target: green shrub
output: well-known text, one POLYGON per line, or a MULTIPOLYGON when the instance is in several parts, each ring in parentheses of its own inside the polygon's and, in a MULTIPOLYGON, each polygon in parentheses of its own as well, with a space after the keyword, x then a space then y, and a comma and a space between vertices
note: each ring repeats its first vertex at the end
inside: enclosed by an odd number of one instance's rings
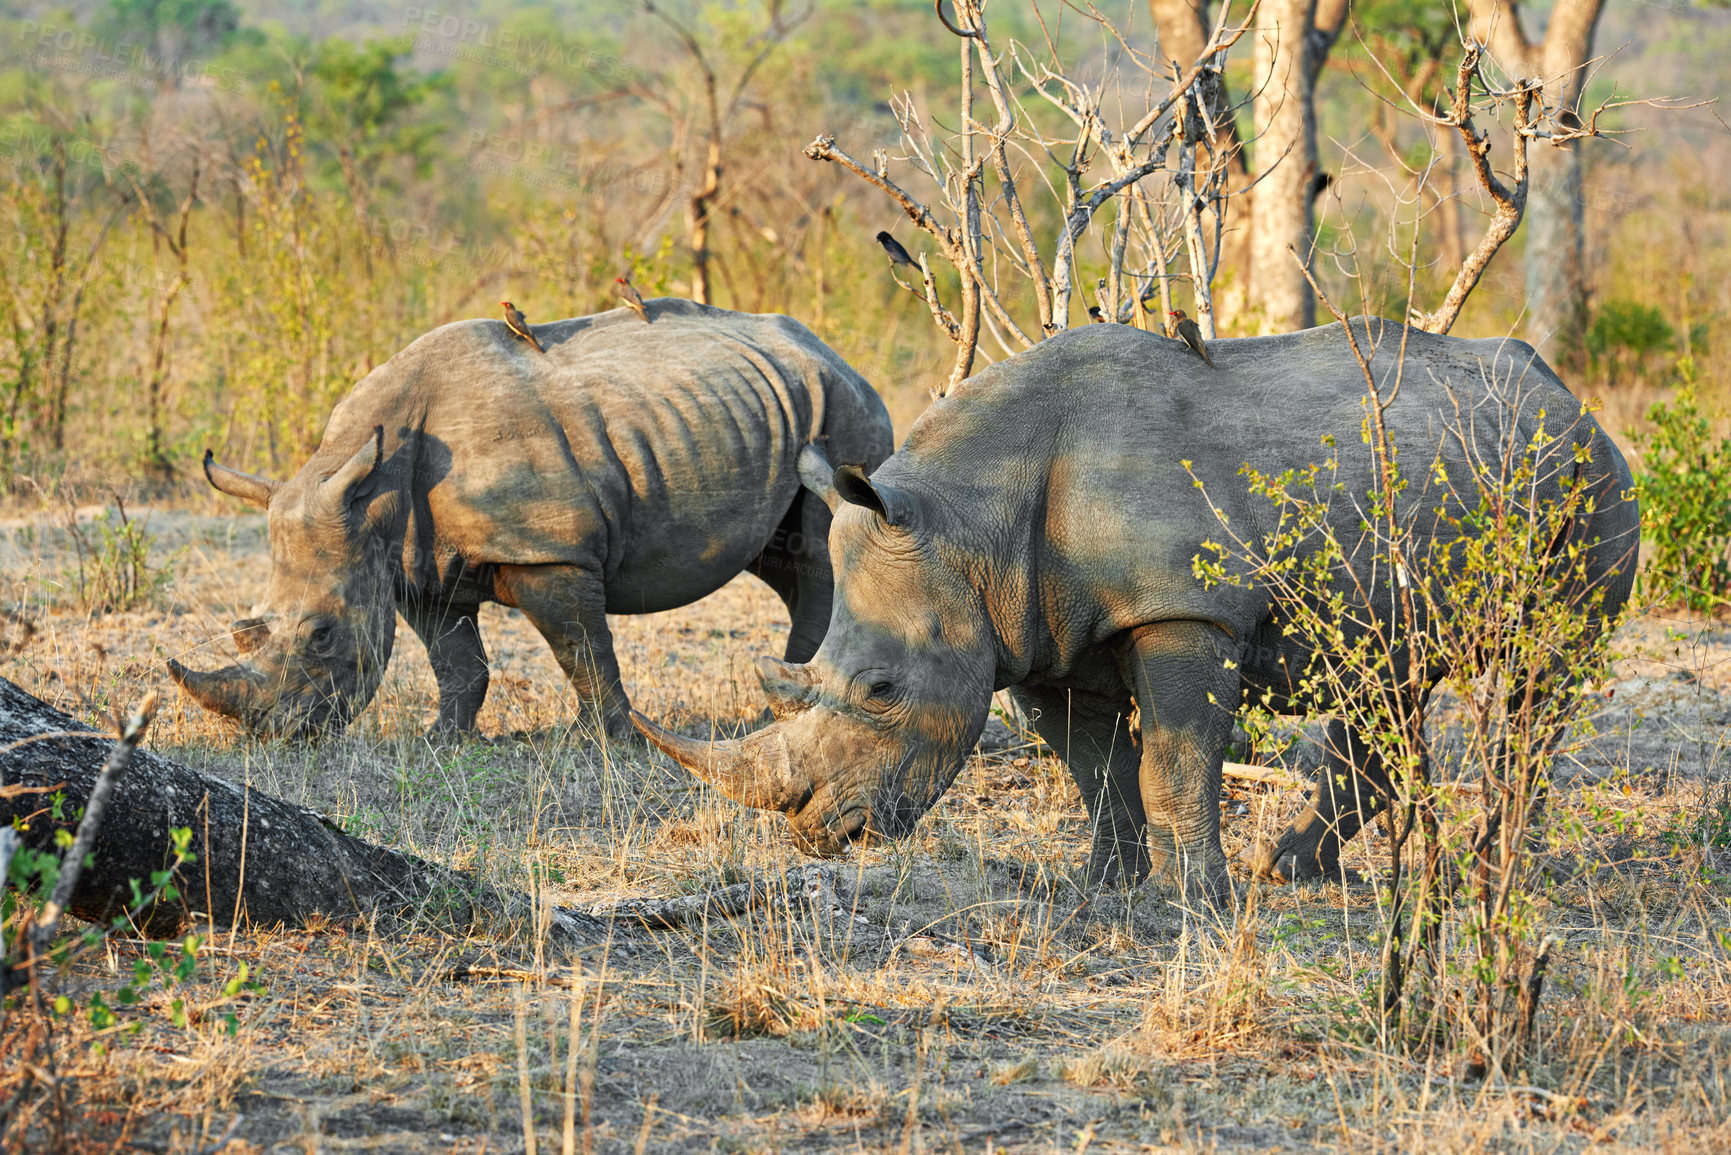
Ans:
POLYGON ((1674 339, 1674 330, 1658 308, 1638 302, 1611 300, 1596 312, 1586 335, 1587 352, 1595 358, 1601 358, 1619 351, 1626 351, 1637 356, 1669 347, 1674 339))
POLYGON ((1697 405, 1693 359, 1685 357, 1678 362, 1681 385, 1670 402, 1655 403, 1645 415, 1650 428, 1633 439, 1643 458, 1636 479, 1643 524, 1643 550, 1648 560, 1641 577, 1643 600, 1662 600, 1705 612, 1731 598, 1731 437, 1713 435, 1713 419, 1697 405))
POLYGON ((172 580, 172 561, 153 564, 150 555, 156 539, 147 531, 147 521, 131 520, 118 496, 112 511, 104 510, 101 515, 81 525, 74 511, 70 511, 65 525, 76 549, 76 565, 65 568, 64 577, 79 610, 90 614, 123 612, 148 603, 164 592, 172 580))
MULTIPOLYGON (((1296 684, 1303 699, 1329 704, 1393 777, 1381 849, 1380 981, 1354 974, 1354 994, 1333 1015, 1342 1039, 1370 1039, 1434 1060, 1440 1050, 1453 1053, 1468 1073, 1516 1076, 1532 1063, 1537 1009, 1555 943, 1551 912, 1536 889, 1541 852, 1567 843, 1545 799, 1555 761, 1589 731, 1574 685, 1603 677, 1617 617, 1584 553, 1551 549, 1592 509, 1591 474, 1574 470, 1586 428, 1540 420, 1523 445, 1488 453, 1463 418, 1437 442, 1465 454, 1464 467, 1442 468, 1440 451, 1429 445, 1408 447, 1404 458, 1381 419, 1392 398, 1371 385, 1362 432, 1375 480, 1367 491, 1349 492, 1340 463, 1354 448, 1326 437, 1327 460, 1272 476, 1243 466, 1251 493, 1272 502, 1276 528, 1261 536, 1245 534, 1215 505, 1222 542, 1206 542, 1193 570, 1203 582, 1255 587, 1271 600, 1281 631, 1313 655, 1296 684), (1455 705, 1454 735, 1426 722, 1433 703, 1425 670, 1436 670, 1455 705), (1425 767, 1443 778, 1473 779, 1481 788, 1459 794, 1437 788, 1425 767), (1339 515, 1344 501, 1363 511, 1357 521, 1339 515)), ((1505 413, 1523 411, 1519 378, 1491 383, 1491 401, 1505 413)))

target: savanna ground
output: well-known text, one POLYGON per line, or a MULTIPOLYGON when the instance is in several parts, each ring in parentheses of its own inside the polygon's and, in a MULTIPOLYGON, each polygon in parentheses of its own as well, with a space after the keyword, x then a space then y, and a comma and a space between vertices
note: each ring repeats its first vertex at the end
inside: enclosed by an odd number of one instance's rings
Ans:
MULTIPOLYGON (((1552 969, 1527 1085, 1470 1078, 1464 1054, 1414 1060, 1379 1034, 1374 988, 1381 912, 1371 887, 1242 885, 1238 921, 1178 909, 1157 889, 1085 898, 1075 885, 1088 840, 1081 799, 1049 751, 998 724, 916 836, 810 872, 775 817, 739 810, 655 753, 592 741, 544 643, 516 612, 489 606, 482 625, 495 670, 479 742, 428 742, 435 690, 423 651, 404 626, 381 694, 347 734, 315 746, 255 744, 172 691, 162 658, 209 668, 231 658, 226 626, 259 598, 268 570, 262 517, 204 504, 139 512, 174 580, 140 610, 91 616, 67 608, 74 551, 62 511, 16 509, 0 537, 8 609, 0 674, 92 721, 156 687, 166 696, 150 740, 162 754, 332 813, 352 832, 578 909, 767 877, 785 895, 737 917, 655 932, 618 923, 615 940, 571 957, 542 950, 532 934, 457 936, 360 925, 216 930, 187 984, 153 985, 105 1031, 72 1014, 56 1058, 75 1079, 66 1141, 105 1148, 119 1136, 150 1151, 511 1151, 526 1147, 522 1086, 527 1080, 538 1150, 1587 1150, 1725 1151, 1731 1140, 1731 794, 1722 735, 1731 704, 1731 625, 1653 612, 1624 629, 1614 678, 1594 691, 1599 733, 1562 766, 1553 812, 1585 827, 1563 850, 1580 868, 1545 894, 1541 915, 1566 945, 1552 969), (818 884, 840 909, 821 919, 799 897, 818 884), (257 988, 224 992, 244 963, 257 988), (172 999, 191 1012, 175 1027, 172 999)), ((626 682, 640 708, 695 732, 753 725, 762 706, 749 662, 783 647, 785 614, 767 588, 743 577, 703 602, 672 613, 614 619, 626 682)), ((1303 791, 1241 784, 1223 804, 1229 855, 1289 819, 1303 791)), ((62 981, 77 1006, 121 984, 147 944, 122 938, 62 981)), ((1383 846, 1380 828, 1355 846, 1363 865, 1383 846)), ((1303 742, 1270 759, 1307 768, 1303 742)))

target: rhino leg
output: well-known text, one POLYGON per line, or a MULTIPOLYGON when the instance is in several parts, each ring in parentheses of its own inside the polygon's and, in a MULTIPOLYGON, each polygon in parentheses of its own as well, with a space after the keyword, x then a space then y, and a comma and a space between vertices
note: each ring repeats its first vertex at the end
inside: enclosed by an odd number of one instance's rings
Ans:
POLYGON ((439 690, 439 707, 434 732, 468 733, 475 729, 477 715, 485 699, 490 679, 488 661, 478 628, 478 605, 460 605, 410 601, 401 606, 404 617, 426 647, 439 690))
POLYGON ((499 567, 498 587, 509 603, 519 608, 546 640, 586 709, 593 709, 610 740, 638 742, 606 619, 604 586, 599 576, 572 565, 499 567))
POLYGON ((1323 761, 1308 805, 1272 846, 1264 842, 1250 848, 1244 855, 1255 874, 1290 881, 1309 881, 1340 876, 1342 847, 1386 808, 1393 789, 1381 756, 1354 730, 1337 718, 1327 725, 1323 761))
POLYGON ((1087 806, 1094 834, 1086 876, 1091 885, 1136 884, 1146 878, 1150 865, 1140 788, 1137 744, 1128 722, 1131 704, 1128 698, 1114 700, 1095 694, 1044 687, 1019 686, 1010 692, 1041 737, 1066 764, 1087 806))
POLYGON ((783 660, 800 665, 810 660, 819 647, 828 628, 833 592, 833 577, 826 545, 831 515, 825 504, 802 489, 773 537, 749 569, 773 589, 788 608, 791 626, 783 660))
POLYGON ((1222 763, 1241 689, 1236 661, 1239 649, 1221 629, 1201 621, 1156 623, 1136 629, 1127 659, 1140 712, 1141 737, 1140 788, 1142 805, 1156 853, 1155 866, 1187 896, 1218 904, 1231 901, 1231 882, 1219 836, 1219 804, 1222 763))

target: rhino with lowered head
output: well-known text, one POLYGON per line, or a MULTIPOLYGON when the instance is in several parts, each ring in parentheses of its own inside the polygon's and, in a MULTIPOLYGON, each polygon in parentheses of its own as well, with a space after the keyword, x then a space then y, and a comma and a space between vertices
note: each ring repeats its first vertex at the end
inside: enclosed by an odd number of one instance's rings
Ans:
POLYGON ((294 478, 281 484, 204 462, 212 486, 267 509, 272 569, 263 603, 233 629, 241 663, 203 674, 169 661, 169 673, 197 702, 258 732, 299 734, 346 724, 375 694, 391 654, 399 611, 425 643, 439 687, 438 727, 471 730, 488 688, 488 665, 476 621, 483 601, 516 606, 545 637, 575 688, 612 734, 635 737, 605 615, 662 611, 701 599, 744 570, 758 575, 782 597, 793 619, 785 657, 795 663, 811 658, 829 621, 832 577, 825 545, 832 512, 801 485, 801 448, 821 442, 832 458, 875 466, 893 450, 893 427, 876 391, 804 326, 784 316, 740 314, 671 298, 648 302, 649 325, 625 309, 534 326, 543 354, 493 320, 447 324, 418 339, 363 379, 334 410, 318 450, 294 478))
MULTIPOLYGON (((1212 899, 1230 893, 1217 812, 1221 770, 1237 704, 1246 689, 1288 714, 1338 705, 1306 699, 1295 684, 1311 656, 1277 626, 1267 590, 1202 582, 1192 568, 1206 541, 1223 538, 1217 507, 1242 541, 1261 541, 1275 525, 1275 505, 1248 492, 1241 465, 1276 474, 1320 461, 1326 435, 1364 452, 1338 451, 1342 499, 1333 508, 1338 541, 1359 541, 1362 498, 1373 489, 1370 452, 1359 443, 1367 384, 1340 326, 1211 344, 1215 368, 1207 370, 1180 344, 1120 325, 1095 325, 1064 333, 983 371, 925 412, 900 450, 871 475, 846 467, 834 471, 830 549, 838 574, 831 623, 811 662, 758 661, 776 721, 739 741, 697 742, 634 715, 640 730, 667 753, 744 805, 784 811, 802 849, 833 854, 864 835, 904 835, 952 782, 981 732, 993 692, 1006 687, 1072 771, 1095 828, 1088 871, 1092 881, 1139 880, 1154 866, 1212 899)), ((1603 588, 1600 625, 1626 601, 1634 574, 1639 526, 1629 471, 1615 446, 1530 347, 1515 341, 1467 340, 1408 332, 1400 393, 1384 418, 1407 462, 1441 463, 1451 482, 1472 493, 1465 455, 1448 431, 1465 424, 1480 451, 1526 446, 1544 420, 1553 434, 1535 496, 1543 503, 1577 475, 1592 488, 1594 504, 1553 547, 1585 550, 1589 588, 1603 588)), ((1316 876, 1336 867, 1341 841, 1357 831, 1389 787, 1378 764, 1324 766, 1309 808, 1255 866, 1290 877, 1316 876)), ((1390 388, 1404 333, 1397 322, 1356 321, 1361 344, 1375 347, 1371 370, 1390 388)), ((1421 482, 1401 494, 1408 515, 1438 502, 1421 482)), ((1369 548, 1350 560, 1374 588, 1369 548)), ((1382 621, 1392 612, 1384 573, 1382 621)))

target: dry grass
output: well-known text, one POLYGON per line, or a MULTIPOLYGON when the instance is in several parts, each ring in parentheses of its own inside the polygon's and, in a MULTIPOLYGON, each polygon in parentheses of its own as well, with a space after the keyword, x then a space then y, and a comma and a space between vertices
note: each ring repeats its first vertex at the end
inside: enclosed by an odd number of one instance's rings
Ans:
MULTIPOLYGON (((526 1094, 538 1151, 983 1150, 1722 1151, 1731 1146, 1730 850, 1697 822, 1725 795, 1724 724, 1731 710, 1731 630, 1650 616, 1630 628, 1600 736, 1570 767, 1553 805, 1584 823, 1574 844, 1587 866, 1546 898, 1543 915, 1566 942, 1546 996, 1531 1086, 1474 1083, 1447 1057, 1415 1061, 1381 1039, 1373 1010, 1379 907, 1371 889, 1253 889, 1236 924, 1176 910, 1157 892, 1084 898, 1071 882, 1087 849, 1082 807, 1064 772, 1036 746, 978 754, 914 838, 836 863, 829 874, 841 912, 816 920, 798 900, 804 868, 775 819, 737 810, 656 756, 589 741, 544 644, 518 615, 489 607, 482 627, 496 670, 479 743, 428 744, 435 689, 422 652, 405 628, 383 691, 348 734, 315 747, 253 744, 172 693, 159 667, 164 654, 206 667, 227 659, 226 626, 258 597, 266 572, 261 519, 157 511, 161 551, 180 550, 177 584, 159 607, 88 621, 67 611, 54 583, 63 545, 44 514, 8 521, 0 550, 7 618, 0 674, 84 716, 158 686, 167 698, 153 741, 166 754, 327 810, 370 837, 578 907, 769 877, 790 898, 678 931, 633 931, 576 959, 546 955, 535 944, 374 933, 364 926, 218 931, 190 991, 190 1024, 174 1027, 157 992, 103 1035, 75 1024, 60 1039, 55 1072, 4 1067, 0 1081, 61 1078, 72 1145, 107 1148, 120 1135, 153 1152, 208 1151, 240 1114, 226 1151, 507 1151, 524 1149, 526 1094), (264 989, 227 998, 221 988, 243 961, 264 989), (532 980, 485 977, 489 965, 532 980)), ((781 649, 786 618, 769 591, 744 578, 695 607, 615 622, 627 684, 641 708, 685 725, 749 726, 761 708, 749 660, 781 649)), ((1228 853, 1283 823, 1299 800, 1261 786, 1227 800, 1228 853)), ((145 946, 125 940, 64 979, 74 997, 115 986, 145 946)), ((51 1122, 50 1098, 30 1106, 37 1127, 51 1122)))

